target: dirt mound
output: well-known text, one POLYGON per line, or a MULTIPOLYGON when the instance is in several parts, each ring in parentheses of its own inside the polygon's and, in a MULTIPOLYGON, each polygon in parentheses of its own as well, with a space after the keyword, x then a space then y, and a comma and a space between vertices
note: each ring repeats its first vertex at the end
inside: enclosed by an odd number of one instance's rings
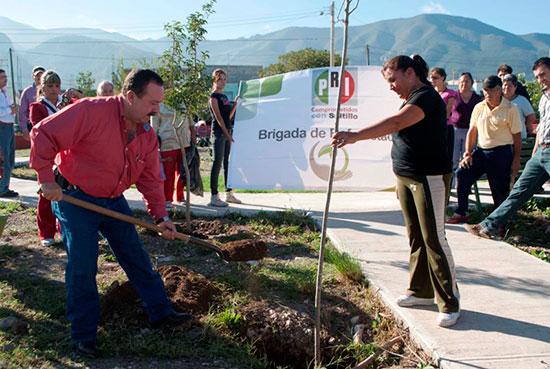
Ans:
POLYGON ((101 301, 101 310, 100 325, 109 330, 122 328, 135 327, 146 327, 148 323, 146 314, 141 305, 141 298, 128 281, 120 284, 116 280, 111 286, 108 293, 104 295, 101 301))
POLYGON ((200 239, 206 239, 213 235, 218 235, 223 234, 229 230, 229 225, 224 221, 220 219, 216 219, 208 220, 197 219, 191 221, 191 232, 187 232, 186 221, 180 221, 174 222, 177 231, 184 234, 187 234, 200 239))
MULTIPOLYGON (((186 311, 198 315, 207 313, 214 296, 219 293, 218 288, 213 285, 203 276, 176 265, 167 265, 158 269, 165 284, 168 297, 174 302, 175 309, 179 311, 186 311)), ((108 329, 142 328, 147 326, 148 319, 141 305, 142 301, 138 294, 128 281, 119 285, 116 281, 111 287, 108 293, 102 298, 100 325, 108 329)))
POLYGON ((267 244, 263 241, 254 240, 246 239, 229 242, 220 246, 224 253, 226 260, 231 261, 242 261, 259 260, 263 258, 267 255, 267 244))
POLYGON ((196 314, 202 314, 207 313, 214 296, 220 292, 219 289, 212 284, 203 276, 188 270, 180 266, 172 265, 167 265, 159 268, 158 270, 165 284, 168 296, 174 303, 176 310, 183 311, 189 311, 196 314))
POLYGON ((219 235, 225 233, 229 229, 229 225, 224 221, 220 219, 215 219, 211 220, 194 220, 191 222, 193 231, 196 234, 201 234, 206 236, 213 235, 219 235))
POLYGON ((253 302, 240 309, 242 320, 240 335, 255 342, 256 347, 272 361, 279 365, 305 369, 314 357, 313 337, 314 333, 314 320, 308 315, 289 308, 272 303, 262 302, 253 302))

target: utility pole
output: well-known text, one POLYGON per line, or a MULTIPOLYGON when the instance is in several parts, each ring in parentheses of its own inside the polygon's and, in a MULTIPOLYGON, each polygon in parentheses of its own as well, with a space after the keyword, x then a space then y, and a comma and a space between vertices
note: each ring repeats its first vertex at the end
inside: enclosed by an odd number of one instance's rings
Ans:
POLYGON ((332 1, 331 6, 331 21, 330 42, 330 67, 334 67, 334 56, 335 52, 334 43, 334 29, 335 21, 334 16, 335 18, 334 11, 335 7, 334 5, 334 1, 332 1))
POLYGON ((366 44, 366 54, 367 66, 371 65, 370 64, 370 53, 369 46, 370 45, 366 44))
POLYGON ((19 91, 22 91, 22 78, 21 65, 19 56, 17 56, 17 73, 18 87, 19 91))
POLYGON ((11 48, 9 48, 10 63, 11 79, 12 92, 13 100, 13 104, 15 104, 16 100, 16 92, 14 75, 13 56, 13 49, 11 48))

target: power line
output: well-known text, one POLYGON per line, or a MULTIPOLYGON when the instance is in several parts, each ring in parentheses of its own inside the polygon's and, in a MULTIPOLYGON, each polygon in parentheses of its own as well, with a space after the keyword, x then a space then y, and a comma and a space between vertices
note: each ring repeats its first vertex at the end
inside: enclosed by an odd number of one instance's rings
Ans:
MULTIPOLYGON (((10 30, 17 31, 18 36, 47 35, 60 36, 71 35, 99 35, 118 34, 125 36, 122 31, 128 32, 147 31, 158 31, 163 29, 164 25, 160 26, 159 25, 146 27, 122 26, 118 25, 104 28, 115 28, 119 31, 111 31, 88 29, 84 32, 78 28, 68 28, 64 30, 54 29, 50 29, 42 30, 34 28, 30 29, 21 27, 3 28, 2 31, 8 35, 10 30)), ((226 20, 228 21, 209 22, 209 28, 225 28, 229 26, 240 26, 256 24, 260 24, 268 22, 285 23, 296 20, 315 17, 323 14, 323 9, 316 9, 307 11, 278 13, 271 15, 260 17, 236 19, 226 20)), ((139 40, 128 40, 127 42, 143 42, 139 40)), ((25 43, 33 43, 30 40, 25 43)), ((25 41, 20 41, 19 44, 25 41)))
MULTIPOLYGON (((64 55, 60 54, 46 53, 30 51, 20 50, 15 50, 19 53, 32 54, 48 56, 55 56, 59 57, 76 58, 88 59, 103 60, 107 60, 112 61, 112 57, 95 57, 91 56, 75 55, 64 55)), ((136 61, 141 60, 144 58, 124 58, 125 61, 136 61)))

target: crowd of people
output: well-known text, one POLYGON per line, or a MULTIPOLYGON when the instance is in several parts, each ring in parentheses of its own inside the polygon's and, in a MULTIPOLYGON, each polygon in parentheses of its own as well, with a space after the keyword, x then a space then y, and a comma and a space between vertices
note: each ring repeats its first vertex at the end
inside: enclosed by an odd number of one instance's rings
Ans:
POLYGON ((522 136, 533 135, 534 111, 526 107, 518 107, 530 100, 520 94, 526 90, 511 73, 512 69, 506 65, 498 66, 497 75, 486 76, 482 83, 483 98, 472 91, 472 77, 470 73, 462 73, 459 79, 459 91, 452 91, 445 84, 446 72, 441 68, 428 69, 426 62, 417 54, 410 57, 401 55, 384 62, 382 72, 391 89, 404 101, 398 113, 355 132, 338 132, 332 138, 332 145, 338 148, 361 141, 392 134, 392 152, 393 170, 397 178, 397 192, 409 237, 410 255, 410 277, 408 291, 397 299, 397 305, 404 307, 438 304, 437 324, 445 328, 454 325, 460 317, 460 295, 457 284, 454 259, 445 235, 444 222, 453 223, 465 222, 470 187, 485 173, 488 178, 496 208, 481 224, 467 225, 466 229, 475 236, 489 238, 503 227, 510 218, 550 177, 550 67, 550 58, 544 57, 535 61, 532 68, 535 78, 543 88, 543 94, 539 103, 540 121, 536 133, 536 142, 532 155, 518 181, 513 183, 520 165, 519 157, 522 143, 522 136), (456 178, 458 205, 454 215, 445 219, 445 213, 454 174, 456 178))
MULTIPOLYGON (((22 136, 31 142, 30 167, 36 171, 40 188, 37 209, 38 233, 42 247, 53 245, 57 233, 62 237, 68 260, 66 270, 67 311, 75 351, 83 356, 98 357, 99 351, 95 340, 99 316, 99 299, 95 278, 97 270, 98 234, 104 237, 142 299, 152 327, 174 327, 191 320, 190 314, 174 311, 159 274, 154 270, 134 226, 84 209, 61 200, 67 195, 125 214, 132 215, 123 194, 133 183, 142 194, 149 213, 163 230, 162 236, 173 240, 176 230, 168 215, 174 204, 185 202, 184 183, 180 174, 183 155, 196 140, 194 126, 191 119, 169 109, 163 104, 164 82, 158 74, 149 69, 134 69, 128 74, 118 96, 111 81, 101 81, 97 87, 96 97, 86 98, 76 88, 68 88, 62 94, 60 75, 37 65, 32 71, 33 84, 22 92, 18 108, 6 91, 7 73, 0 69, 0 142, 3 173, 0 183, 0 197, 9 198, 19 196, 9 188, 15 153, 14 126, 17 112, 22 136)), ((213 72, 214 83, 209 104, 214 127, 214 163, 211 174, 212 199, 210 206, 226 207, 228 202, 241 203, 228 188, 224 202, 218 197, 217 184, 222 163, 227 185, 227 167, 232 139, 233 116, 237 107, 222 93, 228 77, 223 70, 213 72)))
MULTIPOLYGON (((17 197, 17 192, 10 189, 10 178, 14 163, 14 122, 19 109, 19 125, 24 137, 31 141, 30 167, 36 170, 40 191, 37 214, 38 232, 42 246, 52 245, 58 232, 67 250, 66 284, 68 317, 75 351, 80 354, 95 357, 99 356, 96 340, 100 306, 95 278, 97 272, 98 232, 104 237, 138 293, 152 325, 174 327, 191 320, 190 314, 174 311, 159 274, 155 271, 134 226, 106 216, 94 213, 61 200, 68 195, 125 214, 132 213, 122 193, 134 183, 143 196, 148 212, 163 231, 161 236, 174 240, 176 230, 168 215, 173 205, 186 201, 180 167, 185 153, 197 142, 193 121, 163 104, 164 80, 150 69, 134 69, 127 76, 117 96, 110 81, 102 81, 97 88, 97 98, 83 98, 82 92, 70 87, 61 94, 61 77, 54 71, 38 66, 32 70, 33 84, 23 91, 18 109, 6 90, 7 73, 0 69, 0 142, 3 164, 0 197, 17 197)), ((397 113, 356 132, 337 132, 332 138, 332 145, 338 147, 389 134, 393 137, 392 155, 393 169, 397 179, 397 191, 410 241, 410 279, 408 291, 397 299, 397 304, 405 307, 438 303, 437 323, 444 328, 455 324, 460 315, 460 299, 453 256, 445 236, 444 223, 467 222, 467 201, 471 186, 483 173, 487 174, 496 208, 481 224, 467 226, 468 231, 480 237, 490 237, 505 225, 511 215, 550 178, 550 95, 550 58, 541 58, 533 64, 534 76, 544 89, 539 108, 541 121, 534 133, 535 114, 525 89, 508 65, 500 65, 496 75, 487 76, 482 83, 483 98, 472 90, 473 78, 468 71, 460 75, 457 92, 449 89, 444 68, 429 68, 422 57, 401 55, 388 60, 381 70, 390 87, 404 102, 397 113), (537 138, 533 156, 510 193, 511 185, 519 167, 519 152, 523 138, 535 134, 537 138), (457 187, 458 206, 453 216, 445 218, 450 189, 457 187)), ((238 98, 232 103, 223 92, 227 82, 227 74, 218 68, 213 73, 213 85, 208 105, 212 116, 213 162, 210 178, 211 198, 209 205, 222 207, 241 202, 227 185, 228 162, 233 138, 233 122, 238 98), (223 165, 225 182, 225 201, 219 197, 218 180, 223 165)))

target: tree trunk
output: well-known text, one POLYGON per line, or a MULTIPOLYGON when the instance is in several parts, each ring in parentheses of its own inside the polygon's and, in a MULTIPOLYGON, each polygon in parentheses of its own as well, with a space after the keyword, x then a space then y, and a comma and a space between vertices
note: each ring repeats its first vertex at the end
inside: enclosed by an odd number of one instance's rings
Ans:
MULTIPOLYGON (((337 151, 337 147, 332 147, 332 158, 329 177, 326 203, 323 217, 322 228, 321 242, 319 254, 316 283, 315 310, 315 333, 314 337, 315 361, 315 367, 320 368, 322 363, 321 352, 321 342, 320 338, 321 330, 321 307, 322 285, 322 278, 324 258, 326 242, 326 236, 328 216, 332 191, 337 151)), ((350 12, 350 5, 352 0, 344 0, 345 4, 344 34, 343 37, 343 48, 340 71, 340 78, 338 94, 335 127, 334 131, 338 133, 339 127, 339 118, 345 66, 347 55, 348 30, 349 16, 357 6, 350 12)))
MULTIPOLYGON (((180 146, 180 149, 182 153, 184 170, 186 178, 185 188, 186 190, 186 209, 185 214, 186 224, 186 228, 188 232, 192 231, 191 227, 190 210, 190 173, 188 165, 186 158, 186 154, 182 139, 178 133, 178 129, 179 125, 177 123, 177 113, 175 113, 174 118, 172 124, 177 141, 180 146)), ((184 114, 183 120, 180 124, 185 124, 186 120, 186 116, 184 114)))

